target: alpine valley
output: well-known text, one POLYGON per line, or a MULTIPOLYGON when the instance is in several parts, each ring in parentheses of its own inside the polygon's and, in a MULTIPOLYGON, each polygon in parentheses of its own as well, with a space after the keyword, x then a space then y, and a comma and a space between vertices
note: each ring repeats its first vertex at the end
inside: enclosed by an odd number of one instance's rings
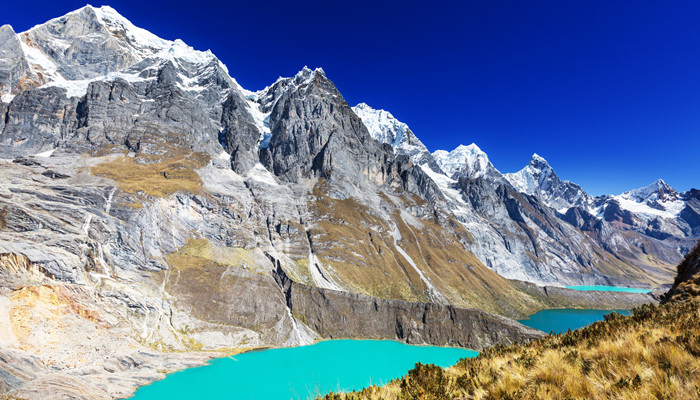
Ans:
POLYGON ((700 191, 677 192, 663 181, 617 195, 593 197, 573 182, 561 180, 547 162, 536 154, 520 172, 502 175, 475 144, 431 153, 406 124, 363 103, 351 108, 322 69, 304 69, 255 93, 242 88, 212 53, 194 50, 179 40, 167 41, 135 26, 110 7, 85 7, 17 34, 8 24, 0 27, 0 347, 0 392, 8 399, 107 399, 130 396, 137 386, 162 378, 164 374, 246 349, 308 344, 323 338, 393 339, 415 344, 450 345, 479 350, 496 343, 512 344, 540 337, 544 334, 513 321, 547 308, 627 308, 657 300, 654 293, 584 292, 564 288, 570 285, 611 285, 655 289, 673 282, 676 266, 700 238, 700 191))

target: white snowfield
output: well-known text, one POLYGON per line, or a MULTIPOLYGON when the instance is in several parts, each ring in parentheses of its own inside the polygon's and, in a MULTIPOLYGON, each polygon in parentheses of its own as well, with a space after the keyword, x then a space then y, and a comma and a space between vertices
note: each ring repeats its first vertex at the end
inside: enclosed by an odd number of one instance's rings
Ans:
MULTIPOLYGON (((56 63, 42 48, 31 41, 29 34, 47 25, 59 23, 64 24, 68 22, 86 9, 91 9, 97 15, 98 19, 105 29, 114 34, 112 38, 117 38, 118 44, 133 60, 133 65, 147 59, 157 60, 158 64, 154 68, 166 62, 181 63, 186 63, 194 65, 207 65, 213 62, 219 66, 228 74, 228 68, 216 58, 210 50, 204 51, 195 50, 179 39, 171 41, 163 39, 141 28, 135 26, 111 7, 105 6, 97 8, 89 5, 80 9, 32 28, 25 32, 18 34, 25 57, 31 69, 46 80, 45 86, 53 86, 67 89, 67 97, 79 97, 85 95, 89 83, 95 81, 111 81, 118 78, 131 82, 145 81, 156 78, 143 78, 140 70, 124 70, 78 80, 71 80, 61 74, 56 63)), ((52 36, 48 44, 51 49, 59 50, 68 48, 70 44, 56 36, 52 36)), ((201 90, 192 79, 186 76, 180 75, 183 90, 201 90)), ((96 34, 92 34, 94 40, 103 40, 104 38, 96 34)))
POLYGON ((360 103, 352 108, 356 115, 360 117, 372 137, 379 142, 392 145, 395 154, 401 154, 409 156, 413 162, 417 162, 420 158, 429 154, 426 147, 413 133, 406 124, 396 119, 392 114, 387 111, 379 109, 375 109, 364 103, 360 103))
POLYGON ((459 171, 465 171, 467 176, 471 178, 477 178, 483 176, 490 164, 487 154, 480 149, 475 143, 468 145, 461 145, 449 152, 442 150, 437 150, 431 154, 444 172, 450 177, 459 171))

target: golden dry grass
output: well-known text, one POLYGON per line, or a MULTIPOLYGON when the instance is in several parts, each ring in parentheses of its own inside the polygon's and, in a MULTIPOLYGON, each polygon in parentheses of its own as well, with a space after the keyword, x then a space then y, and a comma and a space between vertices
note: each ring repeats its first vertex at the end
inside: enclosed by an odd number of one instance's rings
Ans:
POLYGON ((375 387, 352 393, 326 395, 325 400, 384 399, 533 399, 551 400, 574 399, 611 400, 616 399, 700 399, 700 300, 691 300, 683 303, 671 303, 660 306, 646 305, 635 309, 632 316, 626 317, 616 314, 582 329, 558 335, 551 335, 528 344, 505 347, 501 346, 489 348, 476 358, 460 360, 458 364, 446 370, 433 366, 419 365, 406 376, 383 387, 375 387))
POLYGON ((121 190, 127 193, 134 194, 142 193, 152 197, 164 197, 177 192, 199 193, 202 188, 202 180, 195 170, 204 166, 209 162, 209 156, 204 153, 191 152, 181 148, 173 147, 167 155, 157 156, 140 153, 132 157, 127 156, 112 158, 91 168, 91 173, 96 176, 105 177, 115 181, 121 190))
POLYGON ((254 254, 254 250, 249 250, 241 248, 219 246, 214 244, 205 238, 189 238, 186 244, 179 250, 166 256, 166 261, 174 271, 180 271, 190 269, 201 269, 211 264, 223 266, 230 266, 241 267, 252 272, 261 273, 265 272, 265 267, 260 265, 254 254))

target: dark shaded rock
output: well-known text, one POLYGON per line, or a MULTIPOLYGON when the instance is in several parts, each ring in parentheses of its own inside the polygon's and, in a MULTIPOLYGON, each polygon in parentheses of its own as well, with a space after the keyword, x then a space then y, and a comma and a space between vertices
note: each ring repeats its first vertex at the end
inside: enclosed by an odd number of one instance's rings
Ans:
POLYGON ((24 155, 41 152, 55 147, 65 139, 69 132, 75 125, 75 109, 78 99, 70 100, 65 97, 65 89, 54 87, 47 87, 39 89, 28 90, 17 95, 11 103, 6 118, 6 123, 0 141, 0 157, 8 158, 19 155, 24 155))
POLYGON ((222 132, 220 136, 221 143, 224 148, 231 156, 231 166, 233 170, 240 174, 245 173, 258 162, 258 144, 261 134, 252 117, 249 111, 247 102, 238 91, 232 91, 223 103, 222 118, 222 132))
POLYGON ((27 158, 21 157, 13 160, 13 164, 14 163, 26 166, 39 166, 42 164, 36 160, 32 158, 27 158))
POLYGON ((294 79, 302 81, 298 85, 286 91, 281 92, 272 109, 270 117, 270 127, 272 135, 269 146, 270 156, 262 155, 263 160, 272 161, 267 167, 284 180, 293 181, 309 177, 322 177, 333 180, 343 180, 358 184, 368 181, 380 184, 399 177, 402 169, 397 165, 393 165, 394 155, 391 147, 380 144, 371 137, 363 123, 346 102, 331 81, 320 71, 312 71, 307 69, 294 79))
POLYGON ((451 306, 432 303, 414 303, 396 300, 389 300, 350 293, 312 287, 291 281, 278 266, 276 274, 277 281, 283 289, 287 304, 297 318, 324 338, 360 338, 400 340, 412 344, 422 344, 458 346, 479 350, 498 343, 504 344, 519 343, 542 337, 543 333, 537 330, 526 327, 513 320, 476 309, 464 309, 451 306))
POLYGON ((686 204, 685 208, 680 212, 680 218, 687 222, 693 231, 693 235, 700 235, 700 199, 697 197, 692 197, 686 204))
POLYGON ((51 170, 47 170, 42 173, 42 175, 48 177, 52 179, 63 179, 68 178, 71 176, 64 174, 51 170))
POLYGON ((609 222, 620 222, 624 224, 631 225, 635 225, 636 218, 633 213, 628 210, 622 209, 619 203, 615 200, 609 200, 606 205, 603 214, 605 220, 609 222))
POLYGON ((570 207, 564 215, 563 219, 582 231, 593 231, 600 226, 600 222, 597 218, 580 207, 570 207))
POLYGON ((662 303, 666 303, 672 301, 683 301, 700 296, 700 241, 691 252, 689 252, 681 263, 677 267, 678 274, 670 290, 663 296, 662 303))

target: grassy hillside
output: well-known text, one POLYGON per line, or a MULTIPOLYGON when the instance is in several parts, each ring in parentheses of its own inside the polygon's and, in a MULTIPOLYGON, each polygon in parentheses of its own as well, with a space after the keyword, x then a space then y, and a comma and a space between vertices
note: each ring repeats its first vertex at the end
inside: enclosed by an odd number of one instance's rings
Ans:
MULTIPOLYGON (((647 305, 634 309, 633 315, 627 317, 612 313, 603 320, 582 329, 558 335, 551 335, 524 345, 489 348, 476 358, 461 360, 457 365, 444 370, 436 366, 419 364, 405 377, 382 387, 371 387, 359 392, 326 395, 325 400, 387 399, 556 399, 700 399, 700 299, 692 296, 693 291, 686 290, 680 301, 673 301, 659 306, 647 305)), ((699 246, 685 260, 698 260, 699 246)), ((689 268, 682 263, 679 272, 686 272, 689 268)), ((686 275, 694 282, 696 273, 686 275)), ((677 281, 675 287, 683 287, 683 281, 677 281)))

